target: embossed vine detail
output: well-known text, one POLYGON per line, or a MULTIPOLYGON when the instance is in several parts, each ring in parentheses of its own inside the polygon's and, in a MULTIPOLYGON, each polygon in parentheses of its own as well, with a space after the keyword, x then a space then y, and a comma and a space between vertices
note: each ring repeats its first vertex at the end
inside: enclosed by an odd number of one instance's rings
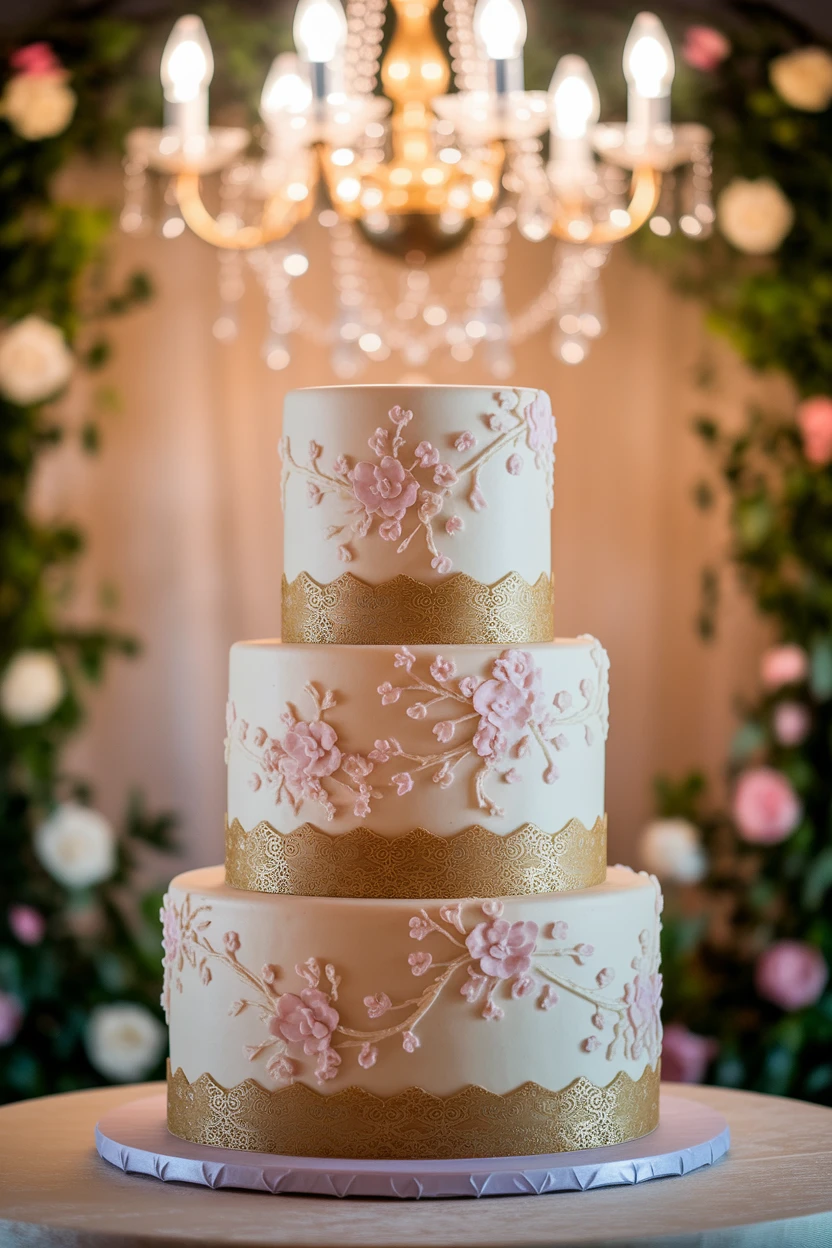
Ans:
POLYGON ((505 649, 483 675, 459 676, 454 661, 438 653, 424 663, 423 673, 414 653, 405 645, 394 653, 392 677, 377 687, 385 719, 398 734, 376 739, 371 749, 349 748, 325 717, 336 705, 336 694, 309 684, 304 688, 314 712, 304 721, 290 703, 281 717, 286 732, 275 736, 239 717, 232 702, 227 711, 226 760, 235 746, 256 766, 249 780, 255 791, 267 784, 277 803, 287 799, 297 815, 306 801, 317 804, 331 822, 340 804, 351 803, 354 817, 364 818, 385 794, 403 797, 427 777, 444 790, 455 782, 460 763, 473 761, 477 807, 493 818, 505 813, 486 787, 489 779, 512 785, 524 780, 515 763, 537 752, 541 758, 541 779, 551 785, 559 779, 557 755, 568 748, 593 745, 596 732, 607 735, 608 658, 596 639, 589 639, 594 676, 581 679, 576 690, 545 690, 543 673, 529 650, 505 649), (403 715, 415 726, 424 721, 425 749, 407 749, 401 744, 393 717, 403 715), (442 705, 445 718, 428 726, 428 710, 442 705))
MULTIPOLYGON (((527 999, 543 1012, 556 1008, 563 993, 586 1002, 589 1033, 578 1043, 587 1054, 605 1045, 608 1061, 621 1051, 627 1061, 644 1057, 655 1067, 661 1047, 661 976, 659 972, 659 922, 639 935, 639 950, 630 963, 634 973, 617 996, 609 989, 615 978, 612 968, 599 965, 593 944, 570 941, 569 924, 556 918, 542 925, 532 920, 507 920, 501 900, 444 902, 434 914, 424 907, 409 918, 409 937, 420 946, 406 957, 413 977, 427 982, 419 993, 397 1002, 381 986, 362 1000, 369 1023, 389 1016, 390 1021, 375 1027, 350 1027, 344 1022, 339 994, 341 979, 334 964, 310 958, 294 967, 297 986, 281 990, 282 970, 271 963, 254 972, 240 959, 241 939, 234 930, 223 933, 220 947, 205 934, 211 920, 193 928, 190 942, 193 966, 217 960, 234 972, 246 991, 229 1005, 229 1016, 256 1011, 265 1031, 262 1040, 242 1047, 250 1062, 266 1056, 266 1072, 279 1084, 289 1084, 299 1075, 310 1073, 322 1084, 338 1076, 347 1050, 356 1050, 357 1064, 365 1070, 377 1064, 383 1043, 395 1039, 408 1054, 421 1047, 418 1026, 441 995, 455 983, 458 995, 486 1021, 501 1022, 508 1007, 527 999)), ((654 879, 657 913, 660 908, 660 891, 654 879)), ((206 986, 212 977, 201 975, 206 986)))
POLYGON ((524 442, 532 452, 535 465, 546 474, 548 505, 553 504, 553 469, 556 428, 548 396, 541 391, 522 409, 518 390, 502 390, 494 393, 498 411, 482 418, 486 430, 484 446, 473 430, 463 430, 453 438, 452 447, 444 451, 423 439, 411 447, 403 432, 413 419, 413 412, 396 405, 386 414, 392 428, 379 426, 367 441, 375 459, 354 461, 340 452, 328 468, 322 466, 324 448, 315 440, 309 442, 305 463, 295 457, 288 436, 282 440, 283 486, 292 472, 305 478, 308 507, 315 508, 327 494, 339 498, 347 515, 345 522, 327 527, 326 539, 338 541, 338 559, 346 564, 353 560, 351 541, 364 539, 374 530, 382 540, 398 543, 396 552, 402 554, 421 533, 431 556, 431 567, 442 576, 452 571, 453 560, 436 546, 436 529, 441 527, 450 539, 464 528, 464 519, 453 510, 453 499, 463 496, 468 507, 476 513, 488 506, 481 479, 482 469, 493 458, 504 455, 505 470, 511 475, 520 475, 525 463, 517 448, 524 442))

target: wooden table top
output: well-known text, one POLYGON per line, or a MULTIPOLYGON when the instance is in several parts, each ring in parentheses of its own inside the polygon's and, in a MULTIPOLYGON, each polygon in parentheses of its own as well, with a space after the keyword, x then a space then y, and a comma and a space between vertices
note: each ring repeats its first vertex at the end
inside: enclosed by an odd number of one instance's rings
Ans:
POLYGON ((388 1245, 392 1248, 490 1248, 497 1245, 665 1246, 699 1248, 829 1248, 832 1243, 832 1110, 799 1102, 721 1089, 675 1086, 673 1093, 709 1104, 728 1118, 733 1136, 730 1155, 715 1165, 686 1176, 634 1186, 536 1196, 414 1202, 271 1195, 194 1187, 123 1173, 98 1158, 92 1141, 95 1122, 107 1111, 138 1096, 162 1092, 162 1084, 85 1091, 0 1108, 0 1245, 4 1248, 98 1248, 157 1248, 187 1245, 278 1245, 289 1248, 346 1248, 388 1245))

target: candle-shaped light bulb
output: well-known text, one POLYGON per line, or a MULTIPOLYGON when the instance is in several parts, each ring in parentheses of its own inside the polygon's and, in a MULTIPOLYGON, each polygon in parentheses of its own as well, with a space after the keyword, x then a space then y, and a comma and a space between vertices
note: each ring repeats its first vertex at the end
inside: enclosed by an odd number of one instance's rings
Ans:
POLYGON ((164 49, 160 71, 165 98, 165 124, 176 129, 183 144, 192 139, 205 137, 208 121, 208 87, 213 76, 214 65, 210 42, 201 19, 194 15, 185 15, 175 23, 164 49))
POLYGON ((264 84, 260 102, 260 113, 267 125, 275 124, 280 113, 301 114, 309 108, 312 98, 312 93, 307 73, 294 53, 282 53, 274 59, 264 84))
POLYGON ((600 113, 600 103, 596 83, 586 61, 581 56, 567 55, 560 59, 551 81, 549 92, 553 122, 553 134, 566 139, 583 139, 587 135, 588 127, 597 121, 600 113))
POLYGON ((653 13, 643 12, 636 17, 625 45, 623 61, 624 71, 629 87, 628 100, 628 124, 635 141, 643 143, 655 138, 656 127, 668 126, 670 118, 670 91, 675 72, 675 62, 672 47, 661 21, 653 13))
POLYGON ((502 94, 509 90, 523 88, 523 72, 522 55, 527 36, 527 22, 522 0, 477 0, 473 17, 473 31, 477 41, 494 67, 495 87, 498 93, 502 94))

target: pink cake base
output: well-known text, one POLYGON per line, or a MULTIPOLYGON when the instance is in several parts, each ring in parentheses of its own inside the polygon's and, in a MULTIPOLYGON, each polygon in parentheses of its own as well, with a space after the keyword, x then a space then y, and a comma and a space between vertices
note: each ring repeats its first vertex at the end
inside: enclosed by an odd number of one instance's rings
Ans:
POLYGON ((100 1157, 125 1172, 153 1176, 167 1182, 183 1182, 215 1188, 239 1188, 275 1194, 297 1193, 343 1197, 390 1197, 408 1199, 545 1194, 643 1182, 652 1179, 683 1175, 719 1160, 729 1150, 729 1129, 726 1120, 712 1108, 667 1092, 661 1092, 661 1125, 650 1135, 623 1145, 542 1156, 425 1162, 405 1161, 358 1161, 289 1157, 208 1147, 189 1143, 169 1134, 166 1124, 166 1099, 164 1094, 137 1099, 110 1112, 96 1125, 96 1146, 100 1157))

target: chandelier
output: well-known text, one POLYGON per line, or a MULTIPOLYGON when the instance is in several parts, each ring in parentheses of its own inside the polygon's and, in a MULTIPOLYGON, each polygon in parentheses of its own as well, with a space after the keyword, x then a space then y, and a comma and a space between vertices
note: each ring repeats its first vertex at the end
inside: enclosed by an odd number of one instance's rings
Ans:
POLYGON ((553 352, 566 363, 579 364, 605 326, 598 276, 613 245, 646 225, 661 238, 680 230, 691 238, 704 238, 712 228, 710 132, 702 126, 670 124, 670 90, 675 70, 673 52, 661 21, 650 12, 637 15, 623 52, 628 99, 627 122, 601 124, 598 91, 587 62, 575 55, 560 58, 547 92, 525 90, 523 60, 527 29, 522 0, 444 0, 448 56, 433 34, 432 15, 440 0, 391 0, 396 28, 381 61, 387 0, 299 0, 292 25, 297 53, 282 53, 273 62, 261 95, 262 133, 209 125, 208 90, 213 73, 212 49, 200 17, 182 16, 173 28, 160 63, 165 102, 163 129, 133 129, 127 138, 122 229, 135 234, 151 224, 152 181, 162 188, 161 234, 174 239, 188 229, 218 250, 220 307, 213 331, 222 342, 234 339, 246 268, 255 273, 266 293, 269 327, 262 354, 269 368, 282 369, 290 363, 292 334, 302 332, 330 351, 334 371, 347 380, 394 353, 416 369, 441 349, 462 363, 478 355, 497 380, 512 373, 512 348, 551 323, 553 352), (510 312, 504 285, 509 243, 514 231, 534 245, 550 242, 543 281, 531 302, 510 312), (327 236, 336 306, 329 321, 301 306, 296 291, 310 264, 302 240, 312 228, 327 236))

